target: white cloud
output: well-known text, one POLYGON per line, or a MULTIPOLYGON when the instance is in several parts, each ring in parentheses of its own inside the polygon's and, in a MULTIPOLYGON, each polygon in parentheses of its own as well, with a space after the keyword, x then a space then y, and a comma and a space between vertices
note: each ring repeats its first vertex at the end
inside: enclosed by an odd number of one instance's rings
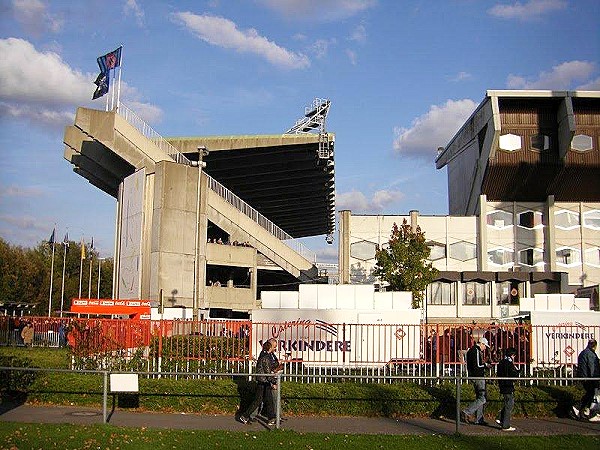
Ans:
POLYGON ((224 48, 231 49, 244 53, 251 53, 259 56, 276 66, 287 69, 307 69, 310 65, 310 61, 306 55, 290 51, 259 35, 255 29, 239 30, 234 22, 225 18, 208 15, 197 15, 190 12, 181 12, 171 15, 175 20, 184 26, 202 40, 212 45, 224 48))
POLYGON ((392 190, 380 190, 375 192, 369 200, 361 191, 353 190, 349 192, 336 194, 336 210, 350 210, 357 213, 375 213, 383 211, 387 206, 401 200, 404 196, 403 192, 392 190))
POLYGON ((512 4, 497 4, 488 10, 490 15, 504 19, 533 20, 551 12, 561 10, 567 8, 567 2, 562 0, 530 0, 523 3, 517 1, 512 4))
POLYGON ((400 154, 431 159, 435 157, 438 147, 446 145, 476 108, 477 104, 469 99, 456 100, 449 100, 441 106, 433 105, 427 113, 413 120, 410 128, 398 127, 394 129, 395 136, 393 146, 400 154))
POLYGON ((7 39, 0 39, 0 52, 3 56, 0 60, 0 100, 7 101, 15 101, 48 105, 63 105, 79 103, 91 98, 94 86, 91 81, 92 75, 82 73, 69 67, 58 54, 50 51, 40 53, 30 42, 12 37, 7 39))
POLYGON ((472 78, 472 76, 470 73, 463 71, 462 71, 453 77, 449 79, 451 80, 449 81, 458 82, 459 82, 467 80, 472 78))
POLYGON ((260 0, 265 6, 287 17, 297 19, 307 19, 323 21, 332 21, 344 19, 360 13, 376 5, 378 0, 260 0))
POLYGON ((353 30, 349 38, 349 40, 357 42, 362 44, 366 42, 367 38, 367 34, 366 29, 364 25, 360 24, 353 30))
POLYGON ((528 79, 524 77, 512 74, 508 76, 507 82, 507 86, 512 89, 546 89, 561 90, 572 89, 576 82, 586 82, 596 70, 596 64, 586 61, 569 61, 553 67, 551 71, 547 72, 541 72, 536 79, 528 79))
POLYGON ((136 0, 126 0, 126 1, 123 7, 123 12, 127 17, 130 13, 135 17, 137 25, 140 27, 144 26, 145 13, 136 0))
POLYGON ((582 85, 577 86, 576 89, 579 90, 600 90, 600 78, 596 78, 596 79, 590 81, 582 85))
POLYGON ((315 252, 317 257, 317 261, 327 263, 338 263, 338 249, 337 245, 329 245, 328 247, 324 247, 316 249, 315 248, 315 252))
POLYGON ((324 40, 326 39, 319 39, 311 46, 311 50, 314 54, 317 59, 320 59, 326 57, 328 53, 329 47, 337 43, 336 39, 324 40))
POLYGON ((13 0, 12 8, 14 17, 23 27, 30 34, 37 36, 47 31, 55 33, 61 31, 64 23, 62 19, 55 15, 50 14, 47 10, 46 4, 39 0, 13 0))
POLYGON ((349 60, 352 65, 357 65, 357 56, 356 52, 350 49, 347 49, 346 52, 347 57, 348 55, 349 60))
POLYGON ((142 119, 149 124, 156 124, 160 122, 163 116, 163 112, 160 108, 156 106, 151 104, 133 100, 128 100, 125 104, 129 107, 142 119))
MULTIPOLYGON (((30 42, 16 38, 0 39, 0 112, 0 116, 22 119, 26 119, 37 125, 55 127, 61 127, 73 121, 76 107, 90 105, 95 86, 93 82, 97 74, 85 74, 71 67, 63 61, 60 55, 52 51, 38 51, 30 42)), ((143 118, 151 122, 160 120, 162 112, 155 106, 141 102, 141 97, 137 90, 123 83, 122 88, 123 99, 143 118)), ((94 104, 103 105, 104 98, 94 104)))
POLYGON ((0 186, 0 198, 4 197, 7 198, 12 198, 19 197, 17 198, 32 197, 37 197, 43 195, 43 190, 33 187, 26 187, 15 185, 9 186, 0 186))

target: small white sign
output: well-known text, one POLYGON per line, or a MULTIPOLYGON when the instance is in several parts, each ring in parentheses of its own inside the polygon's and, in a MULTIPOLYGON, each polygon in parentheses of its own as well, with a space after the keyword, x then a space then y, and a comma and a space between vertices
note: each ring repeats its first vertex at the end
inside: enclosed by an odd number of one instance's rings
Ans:
POLYGON ((110 374, 110 388, 111 392, 139 392, 138 374, 110 374))

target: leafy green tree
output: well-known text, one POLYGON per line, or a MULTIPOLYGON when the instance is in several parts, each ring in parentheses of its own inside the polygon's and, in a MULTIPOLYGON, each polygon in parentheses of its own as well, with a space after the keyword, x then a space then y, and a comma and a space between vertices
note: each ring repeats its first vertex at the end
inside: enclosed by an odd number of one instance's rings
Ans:
MULTIPOLYGON (((7 303, 22 303, 36 305, 31 314, 38 315, 47 315, 51 270, 52 248, 47 242, 40 243, 36 248, 30 249, 12 245, 0 237, 0 299, 7 303)), ((62 286, 63 260, 65 262, 64 310, 68 310, 71 304, 71 298, 78 298, 81 256, 81 243, 69 241, 67 246, 62 242, 56 242, 54 250, 54 267, 52 297, 52 309, 56 312, 60 309, 62 286), (65 259, 64 250, 68 250, 65 259)), ((82 279, 82 297, 88 297, 90 274, 90 257, 92 268, 91 274, 92 294, 93 299, 98 295, 98 253, 89 249, 85 252, 87 257, 83 262, 82 279)), ((112 292, 112 283, 113 263, 112 259, 108 258, 101 261, 100 292, 100 298, 111 298, 112 292)))
POLYGON ((383 281, 388 281, 391 291, 412 291, 413 299, 412 304, 413 308, 419 308, 424 300, 424 292, 426 288, 437 276, 438 272, 427 260, 430 254, 430 249, 426 243, 424 234, 418 225, 414 231, 405 218, 400 227, 394 222, 387 248, 377 249, 376 254, 377 263, 373 273, 383 281))

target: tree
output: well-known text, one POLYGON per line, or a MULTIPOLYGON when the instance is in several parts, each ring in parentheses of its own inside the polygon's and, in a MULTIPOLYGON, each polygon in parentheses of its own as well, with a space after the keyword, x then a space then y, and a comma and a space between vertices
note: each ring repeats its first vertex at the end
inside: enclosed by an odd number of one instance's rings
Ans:
POLYGON ((437 277, 438 271, 432 265, 426 261, 430 254, 430 249, 426 243, 424 234, 418 225, 414 231, 405 218, 400 227, 394 222, 387 248, 376 249, 376 266, 373 273, 383 281, 388 281, 391 291, 410 291, 413 295, 412 308, 419 308, 423 302, 425 289, 437 277))

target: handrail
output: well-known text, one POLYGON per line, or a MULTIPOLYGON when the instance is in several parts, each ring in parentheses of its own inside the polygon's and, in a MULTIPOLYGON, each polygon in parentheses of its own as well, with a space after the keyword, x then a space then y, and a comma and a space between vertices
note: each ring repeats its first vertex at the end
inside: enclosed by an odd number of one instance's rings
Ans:
MULTIPOLYGON (((209 187, 212 190, 238 210, 244 214, 284 243, 290 248, 310 262, 314 264, 316 261, 316 254, 279 227, 220 183, 205 172, 209 182, 209 187)), ((181 164, 192 165, 191 161, 165 139, 134 112, 128 107, 122 103, 119 103, 116 110, 126 121, 140 132, 144 136, 150 140, 176 162, 181 164)))
POLYGON ((191 165, 191 161, 164 138, 128 107, 122 103, 119 103, 117 107, 116 112, 135 128, 144 136, 154 143, 155 145, 176 162, 182 164, 191 165))
POLYGON ((209 188, 239 211, 243 213, 252 220, 280 240, 290 248, 313 264, 316 262, 316 254, 302 244, 251 206, 212 177, 206 173, 209 188))

